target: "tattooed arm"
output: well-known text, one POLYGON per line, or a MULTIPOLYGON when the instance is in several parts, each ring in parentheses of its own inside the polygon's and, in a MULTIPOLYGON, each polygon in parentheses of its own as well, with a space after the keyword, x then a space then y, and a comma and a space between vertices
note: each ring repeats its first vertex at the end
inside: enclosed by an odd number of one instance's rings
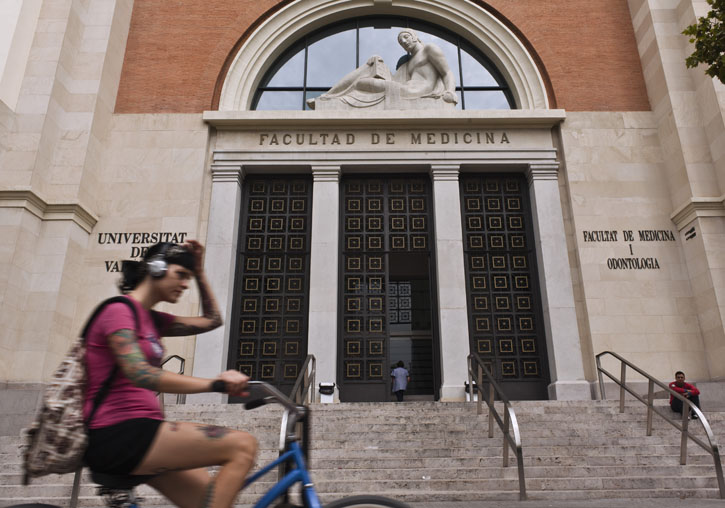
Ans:
POLYGON ((201 393, 210 391, 212 380, 181 375, 158 368, 149 364, 139 346, 135 331, 127 329, 121 329, 109 336, 108 340, 110 348, 116 356, 116 360, 124 374, 134 386, 167 393, 201 393))
MULTIPOLYGON (((134 386, 165 393, 188 394, 209 392, 212 388, 212 384, 215 380, 183 375, 167 371, 149 364, 138 343, 135 331, 127 329, 120 329, 108 337, 108 343, 115 356, 116 360, 124 374, 134 386)), ((235 370, 228 370, 220 374, 216 380, 224 381, 226 392, 231 395, 246 395, 247 376, 235 370)))
POLYGON ((202 306, 202 316, 190 317, 186 317, 176 316, 173 322, 164 333, 165 336, 177 336, 194 335, 212 330, 222 325, 223 321, 219 310, 218 305, 207 280, 203 268, 203 246, 194 240, 189 240, 185 246, 194 254, 196 263, 194 271, 200 295, 202 306))

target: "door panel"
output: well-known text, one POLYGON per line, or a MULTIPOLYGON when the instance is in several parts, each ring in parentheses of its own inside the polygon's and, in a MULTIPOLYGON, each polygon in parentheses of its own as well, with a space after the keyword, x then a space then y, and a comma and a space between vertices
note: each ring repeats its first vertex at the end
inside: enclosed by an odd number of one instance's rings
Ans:
POLYGON ((547 399, 549 378, 545 339, 527 183, 523 175, 504 175, 470 174, 461 176, 460 185, 468 299, 470 348, 482 357, 510 399, 547 399))
POLYGON ((311 196, 312 186, 309 178, 274 176, 248 176, 244 182, 234 309, 229 356, 229 368, 240 370, 252 378, 269 382, 286 392, 292 388, 307 353, 307 325, 309 285, 309 260, 311 196))

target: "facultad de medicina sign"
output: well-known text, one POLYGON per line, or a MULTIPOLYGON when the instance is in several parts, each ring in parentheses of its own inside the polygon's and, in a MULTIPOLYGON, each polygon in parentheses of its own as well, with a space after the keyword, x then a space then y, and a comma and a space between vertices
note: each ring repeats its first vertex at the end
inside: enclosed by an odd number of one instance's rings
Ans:
POLYGON ((264 147, 280 147, 284 146, 309 147, 372 145, 403 145, 407 146, 428 145, 505 145, 511 144, 510 134, 505 131, 422 131, 408 132, 392 131, 386 132, 263 132, 258 134, 258 145, 264 147))

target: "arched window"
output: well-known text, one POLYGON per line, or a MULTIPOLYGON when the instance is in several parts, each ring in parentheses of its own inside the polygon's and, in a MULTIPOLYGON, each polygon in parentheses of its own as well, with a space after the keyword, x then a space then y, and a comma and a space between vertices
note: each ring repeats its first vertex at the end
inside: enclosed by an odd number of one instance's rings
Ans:
POLYGON ((441 48, 455 77, 459 102, 456 109, 515 109, 515 101, 505 80, 488 58, 472 45, 452 32, 428 23, 404 17, 365 17, 341 22, 309 34, 297 42, 278 58, 267 72, 256 91, 252 105, 254 110, 294 110, 309 109, 304 101, 318 96, 329 89, 348 73, 361 65, 372 55, 379 55, 391 68, 406 55, 396 40, 401 28, 413 28, 424 43, 434 43, 441 48))

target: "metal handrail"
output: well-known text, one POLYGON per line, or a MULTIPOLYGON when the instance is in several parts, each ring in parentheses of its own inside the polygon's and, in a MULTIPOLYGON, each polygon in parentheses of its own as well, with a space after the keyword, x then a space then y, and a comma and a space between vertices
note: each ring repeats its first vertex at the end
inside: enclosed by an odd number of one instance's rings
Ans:
POLYGON ((301 371, 297 378, 290 395, 290 399, 292 400, 297 404, 305 405, 314 402, 314 389, 310 390, 314 385, 316 370, 316 360, 315 356, 310 354, 306 358, 301 371), (308 399, 306 403, 304 401, 308 399))
POLYGON ((687 444, 688 438, 696 443, 713 457, 720 494, 720 498, 725 499, 725 481, 719 452, 719 448, 709 423, 702 411, 689 400, 663 383, 614 352, 606 351, 596 355, 596 360, 599 384, 602 400, 606 400, 603 374, 620 386, 620 413, 624 412, 625 391, 647 406, 647 421, 646 436, 652 436, 652 417, 653 411, 681 432, 680 465, 687 465, 687 444), (655 383, 672 396, 677 398, 683 402, 682 421, 679 423, 671 419, 654 406, 654 387, 655 383), (626 383, 626 372, 627 366, 648 380, 648 389, 647 400, 632 390, 626 383), (690 433, 688 429, 690 411, 694 411, 703 427, 708 439, 707 444, 690 433), (620 375, 619 380, 601 366, 601 358, 605 355, 610 355, 621 362, 620 375))
MULTIPOLYGON (((168 362, 175 359, 179 360, 180 364, 178 374, 183 375, 185 371, 185 359, 178 355, 174 354, 167 357, 161 362, 160 367, 161 369, 168 362)), ((177 394, 176 401, 177 404, 185 404, 186 395, 184 394, 177 394)), ((161 398, 162 406, 164 402, 164 393, 158 392, 161 398)))
MULTIPOLYGON (((301 371, 296 380, 289 397, 290 401, 297 405, 307 406, 315 401, 315 392, 314 388, 316 369, 316 360, 315 356, 310 354, 306 358, 302 366, 301 371)), ((280 430, 279 445, 279 457, 285 452, 288 437, 293 426, 295 433, 301 440, 302 447, 305 451, 306 458, 309 463, 309 453, 307 437, 306 425, 308 430, 310 423, 308 414, 304 421, 293 423, 290 419, 291 414, 289 406, 282 417, 280 430)), ((285 477, 287 465, 281 462, 278 469, 278 478, 285 477)), ((285 493, 283 501, 288 503, 288 493, 285 493)))
POLYGON ((476 389, 479 393, 477 405, 477 414, 482 414, 482 399, 489 406, 489 422, 488 437, 493 438, 494 429, 492 422, 496 421, 504 436, 503 447, 503 467, 509 467, 509 445, 516 454, 519 484, 519 500, 527 500, 525 481, 521 436, 515 413, 509 401, 478 354, 472 352, 468 357, 468 386, 473 399, 473 388, 472 377, 476 378, 476 389), (494 407, 494 401, 497 396, 503 402, 505 411, 503 420, 494 407), (486 397, 483 388, 484 377, 489 386, 488 397, 486 397), (477 367, 474 373, 474 361, 477 367))

